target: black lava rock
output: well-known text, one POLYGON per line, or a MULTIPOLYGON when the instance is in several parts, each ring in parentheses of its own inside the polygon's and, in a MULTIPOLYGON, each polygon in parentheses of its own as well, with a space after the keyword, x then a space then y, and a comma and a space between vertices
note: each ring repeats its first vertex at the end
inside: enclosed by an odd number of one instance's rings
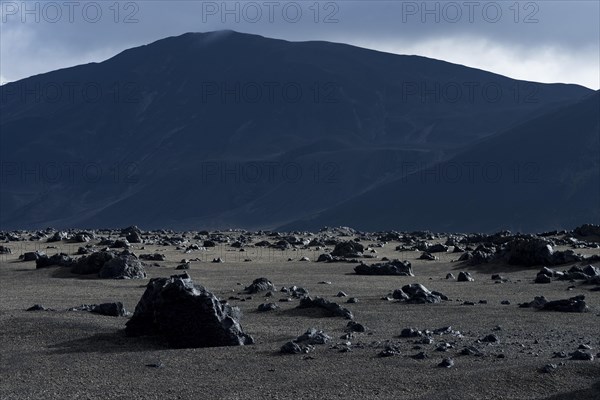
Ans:
POLYGON ((354 241, 346 241, 348 242, 343 242, 336 244, 334 249, 331 253, 332 257, 333 256, 348 258, 352 258, 361 257, 365 247, 361 244, 354 241))
POLYGON ((313 299, 310 297, 305 297, 300 300, 299 308, 321 308, 326 310, 330 313, 335 316, 339 316, 344 318, 352 320, 353 319, 353 315, 351 311, 341 306, 334 302, 324 299, 320 297, 316 297, 313 299))
POLYGON ((73 265, 74 261, 71 257, 63 253, 59 253, 61 254, 56 254, 49 257, 46 255, 40 255, 36 260, 36 269, 50 267, 52 266, 69 267, 73 265))
POLYGON ((247 286, 244 290, 246 293, 251 294, 268 291, 276 291, 276 289, 272 282, 266 278, 262 277, 254 280, 251 285, 247 286))
POLYGON ((363 275, 387 275, 410 276, 414 276, 411 266, 411 263, 407 261, 401 261, 397 259, 386 263, 380 263, 369 265, 362 263, 354 268, 356 274, 363 275))
POLYGON ((438 367, 449 368, 453 367, 454 365, 454 360, 451 358, 444 358, 438 365, 438 367))
POLYGON ((258 306, 258 311, 263 312, 271 311, 280 308, 274 303, 263 303, 258 306))
POLYGON ((187 274, 170 276, 170 278, 157 278, 151 279, 144 294, 137 305, 133 316, 126 324, 126 334, 133 337, 145 335, 162 335, 172 348, 186 348, 245 345, 254 343, 252 337, 244 333, 239 322, 240 316, 239 309, 222 302, 204 287, 194 284, 187 274))
POLYGON ((458 274, 457 281, 460 282, 470 282, 474 281, 474 279, 469 272, 462 272, 462 271, 458 274))

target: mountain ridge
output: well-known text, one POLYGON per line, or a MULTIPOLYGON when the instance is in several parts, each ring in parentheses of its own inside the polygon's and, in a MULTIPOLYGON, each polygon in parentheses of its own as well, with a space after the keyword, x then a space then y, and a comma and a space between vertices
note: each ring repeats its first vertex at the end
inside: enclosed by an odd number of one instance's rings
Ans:
POLYGON ((87 226, 137 224, 142 226, 182 228, 202 227, 278 227, 334 206, 402 176, 404 164, 430 166, 453 157, 476 142, 594 92, 576 85, 524 82, 456 64, 418 56, 405 56, 322 41, 294 42, 232 32, 226 33, 193 33, 167 38, 122 52, 100 63, 86 64, 39 75, 0 87, 0 159, 3 164, 0 227, 87 226), (452 102, 438 88, 463 88, 474 82, 480 87, 497 87, 504 96, 492 103, 478 89, 471 100, 464 93, 452 102), (64 90, 56 102, 19 95, 20 87, 52 88, 54 83, 64 90), (90 167, 100 171, 98 179, 70 179, 62 164, 76 164, 75 173, 83 176, 90 167), (54 164, 61 165, 61 179, 53 180, 41 175, 54 164), (258 180, 247 176, 253 164, 262 170, 258 180), (259 101, 251 101, 252 89, 263 94, 259 101), (90 87, 102 95, 90 101, 90 87), (67 96, 67 83, 75 87, 73 96, 67 96), (300 180, 290 175, 293 167, 300 171, 300 180), (269 177, 269 165, 275 165, 275 178, 269 177), (41 171, 28 178, 27 171, 37 168, 41 171), (302 96, 292 97, 294 87, 302 96))

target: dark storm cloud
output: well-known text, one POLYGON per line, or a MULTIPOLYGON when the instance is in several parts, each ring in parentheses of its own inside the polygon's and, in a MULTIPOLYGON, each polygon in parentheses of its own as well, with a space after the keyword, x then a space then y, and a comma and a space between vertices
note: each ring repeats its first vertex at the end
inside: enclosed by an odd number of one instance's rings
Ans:
MULTIPOLYGON (((590 86, 599 85, 592 71, 599 68, 600 26, 599 19, 600 7, 597 1, 427 1, 295 1, 147 1, 127 2, 104 1, 88 2, 48 1, 43 2, 2 1, 2 17, 0 73, 4 80, 14 80, 33 74, 84 62, 103 60, 127 48, 148 43, 161 38, 193 31, 200 32, 229 29, 291 40, 329 40, 365 46, 387 51, 414 53, 484 67, 522 62, 521 71, 529 70, 542 80, 577 81, 590 86), (557 64, 545 70, 531 71, 537 65, 545 65, 552 59, 557 64), (579 64, 582 71, 570 71, 579 64)), ((515 65, 513 75, 520 77, 519 66, 515 65)), ((500 69, 500 73, 511 75, 511 70, 500 69)))

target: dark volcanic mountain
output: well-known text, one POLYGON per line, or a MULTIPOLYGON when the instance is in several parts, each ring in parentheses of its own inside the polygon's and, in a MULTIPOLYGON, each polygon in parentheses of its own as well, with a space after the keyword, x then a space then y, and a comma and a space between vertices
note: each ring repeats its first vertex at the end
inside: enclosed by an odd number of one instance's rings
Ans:
MULTIPOLYGON (((584 103, 576 103, 593 92, 578 85, 542 84, 514 80, 480 70, 416 56, 399 56, 328 42, 294 43, 227 31, 174 37, 126 51, 102 63, 83 65, 39 75, 0 87, 0 160, 1 164, 0 229, 74 226, 95 227, 137 224, 147 228, 270 228, 301 220, 297 225, 316 227, 330 222, 376 228, 393 225, 396 229, 430 223, 434 218, 415 219, 435 211, 449 215, 441 225, 464 231, 514 226, 515 219, 528 229, 575 222, 571 207, 552 207, 553 191, 567 187, 575 195, 598 179, 593 137, 575 141, 588 147, 564 145, 584 134, 577 120, 569 120, 584 103), (460 202, 459 188, 449 185, 433 199, 428 185, 408 187, 404 181, 415 171, 471 154, 475 150, 479 160, 507 160, 525 164, 537 154, 558 150, 568 152, 569 158, 553 152, 553 169, 543 172, 563 183, 560 187, 541 180, 535 190, 525 185, 533 194, 547 194, 534 204, 535 197, 521 197, 513 185, 504 186, 503 197, 490 197, 487 203, 460 202), (530 208, 551 210, 551 219, 530 215, 530 208), (514 219, 506 219, 508 211, 494 216, 499 204, 514 210, 514 219), (544 127, 544 134, 531 135, 527 126, 544 127), (486 218, 473 219, 464 209, 486 218), (561 117, 562 125, 547 117, 561 117), (526 136, 537 139, 521 143, 526 136), (323 220, 310 218, 323 214, 323 220)), ((598 192, 589 188, 588 199, 577 204, 588 204, 598 192)), ((487 191, 485 184, 477 184, 474 191, 487 191)))

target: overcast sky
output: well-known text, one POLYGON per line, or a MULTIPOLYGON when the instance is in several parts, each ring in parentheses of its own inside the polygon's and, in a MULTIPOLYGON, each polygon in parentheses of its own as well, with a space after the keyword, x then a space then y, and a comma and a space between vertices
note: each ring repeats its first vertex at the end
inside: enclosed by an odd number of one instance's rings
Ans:
POLYGON ((600 4, 599 0, 581 1, 415 1, 295 1, 157 1, 50 1, 2 1, 0 33, 0 81, 7 82, 68 66, 107 59, 125 49, 186 32, 203 32, 227 29, 296 41, 307 40, 323 40, 341 42, 399 54, 416 54, 488 70, 515 78, 543 82, 577 83, 593 89, 600 89, 600 4))

